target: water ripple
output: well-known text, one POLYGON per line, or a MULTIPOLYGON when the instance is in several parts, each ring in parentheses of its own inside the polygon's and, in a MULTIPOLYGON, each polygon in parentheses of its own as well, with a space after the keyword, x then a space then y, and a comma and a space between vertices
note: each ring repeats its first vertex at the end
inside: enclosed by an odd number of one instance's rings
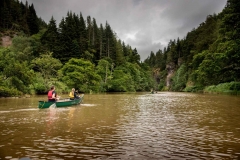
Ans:
POLYGON ((229 97, 209 96, 196 94, 176 93, 165 92, 167 93, 134 95, 130 94, 96 95, 91 95, 95 98, 86 98, 87 103, 80 107, 52 108, 42 110, 34 109, 18 109, 14 111, 0 111, 1 115, 0 120, 1 133, 0 146, 0 158, 5 159, 15 159, 19 157, 31 157, 31 159, 221 159, 238 159, 240 156, 240 135, 239 116, 232 116, 240 111, 239 107, 234 106, 232 102, 239 103, 238 99, 229 97), (226 98, 230 98, 229 103, 225 103, 226 98))

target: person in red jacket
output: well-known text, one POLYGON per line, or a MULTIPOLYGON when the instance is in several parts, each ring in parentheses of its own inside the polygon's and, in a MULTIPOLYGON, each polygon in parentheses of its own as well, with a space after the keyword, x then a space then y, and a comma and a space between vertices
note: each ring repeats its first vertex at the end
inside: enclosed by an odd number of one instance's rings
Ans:
POLYGON ((50 91, 48 93, 48 101, 50 102, 54 102, 58 100, 59 98, 56 94, 55 88, 56 87, 52 86, 50 91))

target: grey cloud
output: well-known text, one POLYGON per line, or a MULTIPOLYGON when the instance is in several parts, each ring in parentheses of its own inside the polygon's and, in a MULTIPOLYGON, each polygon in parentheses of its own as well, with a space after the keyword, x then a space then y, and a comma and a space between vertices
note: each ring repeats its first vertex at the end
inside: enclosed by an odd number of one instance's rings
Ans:
POLYGON ((44 19, 48 23, 52 15, 57 21, 58 24, 63 16, 64 18, 69 10, 77 14, 81 12, 84 18, 88 16, 95 18, 98 24, 102 23, 104 26, 107 21, 120 39, 134 48, 137 48, 138 52, 141 56, 141 60, 144 60, 148 55, 149 57, 151 51, 156 52, 166 46, 171 39, 184 38, 188 32, 195 28, 206 19, 207 15, 221 12, 227 1, 227 0, 67 0, 28 0, 29 4, 33 3, 38 15, 44 19))

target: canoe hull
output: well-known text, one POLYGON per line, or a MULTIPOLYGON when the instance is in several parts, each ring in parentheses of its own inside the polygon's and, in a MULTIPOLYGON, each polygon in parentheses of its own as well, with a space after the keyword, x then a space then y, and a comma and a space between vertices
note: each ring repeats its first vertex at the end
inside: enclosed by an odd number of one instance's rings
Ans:
POLYGON ((38 108, 42 109, 45 108, 49 108, 51 105, 54 106, 56 105, 56 107, 66 107, 79 104, 82 102, 83 96, 81 98, 72 100, 68 99, 66 99, 60 100, 56 102, 40 101, 39 102, 38 108))

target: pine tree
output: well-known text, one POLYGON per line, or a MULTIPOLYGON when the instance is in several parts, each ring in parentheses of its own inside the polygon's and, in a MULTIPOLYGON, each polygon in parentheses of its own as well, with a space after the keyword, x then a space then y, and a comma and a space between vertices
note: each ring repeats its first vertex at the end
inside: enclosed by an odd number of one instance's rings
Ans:
MULTIPOLYGON (((87 52, 87 33, 85 21, 81 13, 80 14, 80 24, 79 28, 80 32, 79 39, 80 53, 82 56, 85 52, 86 50, 87 52)), ((82 57, 84 57, 83 55, 82 57)))
POLYGON ((41 39, 42 44, 45 46, 46 50, 48 50, 52 52, 53 52, 53 57, 56 58, 57 58, 61 60, 61 55, 59 55, 59 48, 58 48, 60 43, 59 42, 59 35, 57 30, 56 21, 53 17, 54 16, 52 16, 47 27, 47 29, 45 33, 43 35, 41 39))
POLYGON ((6 30, 11 29, 9 30, 21 31, 21 30, 25 33, 30 34, 30 35, 38 33, 39 29, 38 17, 37 17, 33 4, 29 6, 27 0, 25 4, 22 3, 17 0, 1 0, 0 3, 0 29, 6 30))
POLYGON ((153 51, 151 51, 149 59, 149 66, 153 68, 154 66, 155 68, 155 59, 156 59, 155 55, 153 51))
POLYGON ((134 50, 133 49, 131 56, 130 54, 130 58, 129 62, 134 63, 135 63, 139 64, 140 62, 140 55, 139 55, 137 50, 135 47, 134 50))
POLYGON ((61 21, 60 21, 58 30, 59 34, 59 40, 61 45, 59 46, 59 50, 58 57, 54 57, 57 58, 63 63, 65 63, 72 57, 68 56, 72 53, 70 53, 70 46, 72 42, 72 41, 68 34, 68 29, 64 18, 63 17, 61 21))
POLYGON ((3 7, 1 9, 2 18, 1 22, 3 23, 1 23, 3 28, 8 29, 12 28, 11 27, 12 18, 10 8, 10 2, 12 1, 8 1, 4 0, 3 3, 3 7))
POLYGON ((100 59, 104 57, 105 55, 106 57, 106 51, 105 53, 106 49, 105 48, 106 44, 105 46, 106 42, 105 31, 102 25, 103 24, 100 24, 99 39, 99 51, 100 49, 99 55, 100 59))
POLYGON ((22 3, 22 0, 20 3, 21 13, 19 25, 21 26, 21 28, 24 32, 25 33, 29 33, 29 28, 27 22, 27 10, 26 6, 22 3))
POLYGON ((117 66, 119 66, 123 64, 125 62, 124 57, 122 45, 121 40, 117 40, 119 41, 115 40, 117 41, 116 44, 116 58, 115 62, 117 66))
POLYGON ((34 8, 33 4, 29 6, 29 10, 27 10, 27 22, 29 29, 30 35, 38 33, 39 31, 38 16, 37 18, 36 12, 34 8))
POLYGON ((95 61, 96 61, 95 63, 100 60, 100 31, 96 23, 96 21, 94 17, 93 19, 93 31, 92 42, 93 46, 96 51, 94 55, 95 61))
POLYGON ((160 68, 161 71, 165 69, 166 65, 165 60, 164 61, 162 50, 158 49, 160 50, 156 52, 156 56, 155 63, 156 68, 160 68))
POLYGON ((88 44, 89 46, 92 45, 90 46, 94 45, 92 43, 92 38, 91 38, 93 33, 92 32, 93 30, 91 18, 90 16, 87 16, 87 25, 88 39, 88 44))

